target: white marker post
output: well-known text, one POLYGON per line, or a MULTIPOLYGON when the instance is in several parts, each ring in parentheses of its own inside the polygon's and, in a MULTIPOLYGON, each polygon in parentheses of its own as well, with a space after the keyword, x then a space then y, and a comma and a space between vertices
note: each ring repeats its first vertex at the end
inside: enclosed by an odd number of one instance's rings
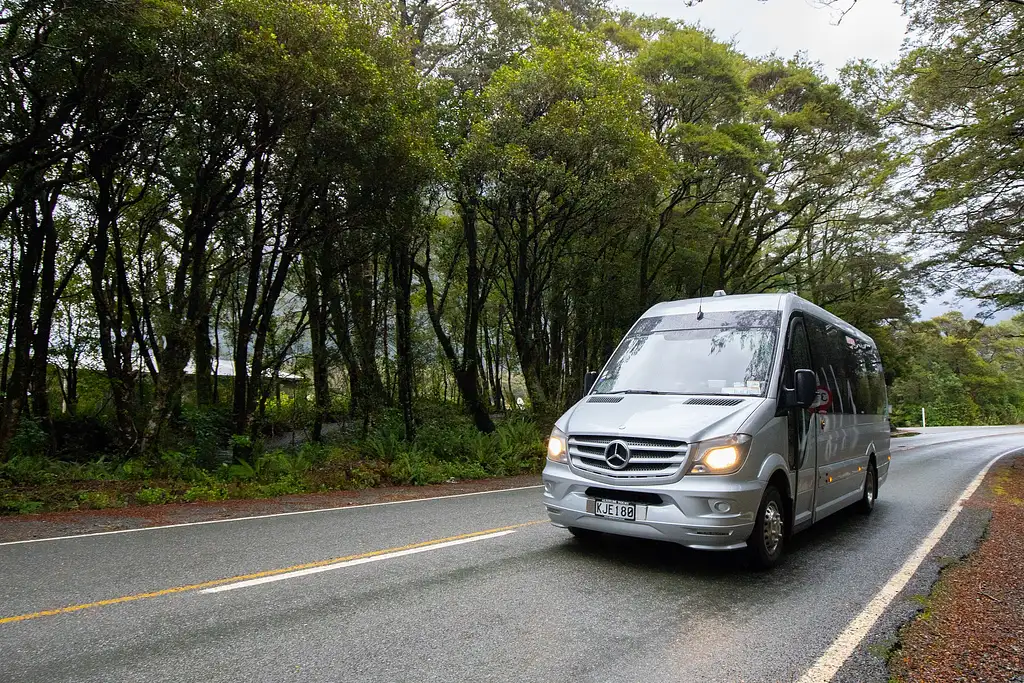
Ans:
POLYGON ((922 428, 926 428, 926 416, 925 407, 922 406, 921 412, 922 422, 922 428))

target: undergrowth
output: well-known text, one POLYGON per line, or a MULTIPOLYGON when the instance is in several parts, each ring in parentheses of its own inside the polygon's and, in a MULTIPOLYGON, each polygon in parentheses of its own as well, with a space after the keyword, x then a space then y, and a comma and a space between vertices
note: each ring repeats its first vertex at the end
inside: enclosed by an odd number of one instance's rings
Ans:
POLYGON ((406 439, 398 416, 387 416, 364 438, 341 437, 323 444, 308 443, 284 450, 265 450, 256 442, 228 462, 216 462, 210 459, 210 446, 201 440, 180 450, 167 450, 154 457, 121 459, 99 456, 87 461, 70 461, 38 455, 38 435, 30 430, 0 466, 0 514, 21 514, 74 509, 97 509, 139 505, 265 497, 345 489, 359 489, 390 485, 420 485, 539 472, 543 464, 543 437, 536 424, 524 418, 511 418, 499 423, 492 434, 479 433, 468 419, 448 414, 423 422, 413 440, 406 439))

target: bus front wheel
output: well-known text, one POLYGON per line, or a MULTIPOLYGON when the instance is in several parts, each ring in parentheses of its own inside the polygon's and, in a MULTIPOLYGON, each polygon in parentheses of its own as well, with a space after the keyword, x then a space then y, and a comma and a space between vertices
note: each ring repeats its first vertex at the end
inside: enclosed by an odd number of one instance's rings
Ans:
POLYGON ((747 542, 750 558, 755 566, 762 569, 768 569, 778 564, 782 557, 786 531, 785 508, 782 496, 777 488, 770 484, 765 491, 757 515, 753 531, 747 542))

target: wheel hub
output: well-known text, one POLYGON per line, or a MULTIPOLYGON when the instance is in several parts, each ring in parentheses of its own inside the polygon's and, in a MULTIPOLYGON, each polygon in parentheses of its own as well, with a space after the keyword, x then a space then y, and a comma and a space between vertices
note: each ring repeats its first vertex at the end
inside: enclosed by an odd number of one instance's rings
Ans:
POLYGON ((784 523, 782 514, 778 506, 775 501, 769 501, 765 509, 763 527, 764 541, 765 549, 770 553, 774 553, 778 547, 783 537, 784 523))

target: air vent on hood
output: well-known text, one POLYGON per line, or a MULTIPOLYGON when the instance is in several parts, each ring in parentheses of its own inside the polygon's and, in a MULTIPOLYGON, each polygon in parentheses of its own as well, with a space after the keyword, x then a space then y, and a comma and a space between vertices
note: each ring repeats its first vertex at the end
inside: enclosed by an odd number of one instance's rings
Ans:
POLYGON ((617 403, 623 400, 623 396, 610 396, 594 395, 588 399, 588 403, 617 403))
POLYGON ((695 405, 718 406, 725 407, 738 405, 743 402, 742 399, 728 398, 692 398, 684 402, 687 404, 695 405))

